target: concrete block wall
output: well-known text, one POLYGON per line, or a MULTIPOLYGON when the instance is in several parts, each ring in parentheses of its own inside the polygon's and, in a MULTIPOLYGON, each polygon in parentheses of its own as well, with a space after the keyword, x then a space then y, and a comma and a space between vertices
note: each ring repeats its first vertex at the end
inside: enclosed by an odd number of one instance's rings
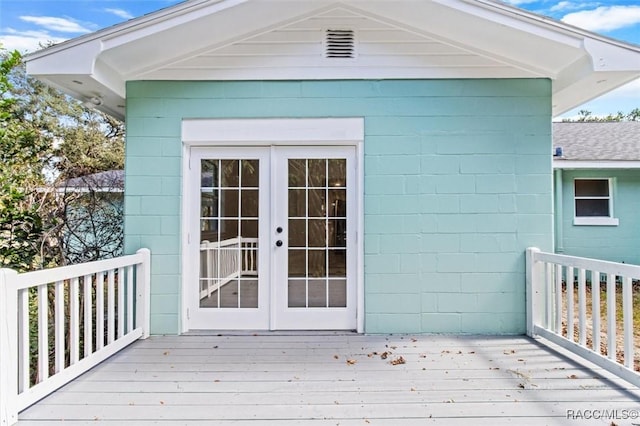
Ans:
POLYGON ((187 118, 324 117, 364 117, 365 121, 365 237, 365 330, 369 333, 416 333, 425 332, 515 334, 525 332, 525 284, 524 251, 529 245, 552 250, 551 100, 550 81, 543 79, 518 79, 510 80, 418 80, 346 81, 225 82, 130 82, 127 87, 127 147, 125 203, 125 228, 127 253, 146 246, 152 250, 152 333, 178 333, 180 328, 180 238, 181 120, 187 118))

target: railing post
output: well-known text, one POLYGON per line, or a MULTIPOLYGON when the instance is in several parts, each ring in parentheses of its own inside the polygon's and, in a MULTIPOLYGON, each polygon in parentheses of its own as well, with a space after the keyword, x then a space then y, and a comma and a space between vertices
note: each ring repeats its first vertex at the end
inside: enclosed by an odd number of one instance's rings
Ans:
POLYGON ((143 262, 137 267, 136 282, 136 327, 142 327, 142 339, 148 338, 150 333, 150 287, 151 265, 151 255, 150 250, 146 248, 143 248, 136 251, 143 256, 143 262))
POLYGON ((4 426, 17 423, 18 419, 17 399, 18 385, 18 295, 16 282, 17 272, 10 269, 0 269, 0 394, 0 424, 4 426))
POLYGON ((544 288, 544 265, 535 259, 535 255, 541 252, 539 248, 531 247, 526 249, 526 328, 527 335, 531 337, 535 337, 535 326, 541 323, 544 314, 542 311, 544 304, 540 302, 545 293, 544 288))

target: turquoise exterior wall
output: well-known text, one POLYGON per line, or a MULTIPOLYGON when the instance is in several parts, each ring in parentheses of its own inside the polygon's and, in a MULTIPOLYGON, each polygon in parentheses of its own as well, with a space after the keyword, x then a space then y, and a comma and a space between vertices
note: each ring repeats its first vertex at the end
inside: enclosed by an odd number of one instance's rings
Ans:
POLYGON ((185 118, 326 117, 365 117, 365 237, 365 330, 369 333, 523 333, 525 329, 525 250, 529 245, 552 251, 551 84, 547 79, 520 80, 426 80, 240 82, 130 82, 127 87, 127 135, 125 227, 127 253, 146 246, 153 252, 152 273, 151 327, 153 333, 177 333, 180 328, 180 264, 181 120, 185 118))
POLYGON ((558 237, 557 246, 563 254, 634 264, 640 264, 640 170, 562 170, 562 215, 561 219, 562 232, 558 237), (574 204, 574 182, 575 178, 613 178, 612 192, 613 198, 613 216, 619 219, 619 226, 597 226, 573 225, 575 211, 574 204))

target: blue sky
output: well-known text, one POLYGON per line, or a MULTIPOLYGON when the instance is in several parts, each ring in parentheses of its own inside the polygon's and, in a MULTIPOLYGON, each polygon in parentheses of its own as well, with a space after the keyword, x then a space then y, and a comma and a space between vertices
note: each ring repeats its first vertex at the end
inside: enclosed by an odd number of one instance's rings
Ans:
MULTIPOLYGON (((59 42, 114 25, 142 15, 180 2, 174 0, 0 0, 0 44, 9 49, 17 49, 23 52, 36 50, 40 44, 50 41, 59 42)), ((640 45, 640 0, 606 0, 600 1, 578 0, 505 0, 506 3, 620 40, 640 45)), ((597 115, 604 115, 621 111, 626 113, 640 106, 640 79, 634 82, 565 114, 564 117, 575 116, 580 109, 586 109, 597 115)))

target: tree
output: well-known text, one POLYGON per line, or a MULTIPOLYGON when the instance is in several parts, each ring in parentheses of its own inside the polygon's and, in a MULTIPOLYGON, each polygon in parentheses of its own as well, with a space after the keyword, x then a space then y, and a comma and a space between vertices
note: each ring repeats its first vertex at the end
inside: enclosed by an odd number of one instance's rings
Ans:
MULTIPOLYGON (((100 243, 90 232, 85 235, 79 233, 78 212, 90 213, 90 218, 100 218, 100 224, 83 228, 122 234, 122 211, 101 203, 101 191, 66 192, 61 189, 69 179, 113 169, 122 169, 124 161, 124 127, 122 123, 98 111, 85 107, 81 103, 27 75, 20 56, 17 52, 7 52, 0 47, 1 71, 0 140, 0 262, 6 267, 25 270, 90 260, 106 256, 102 251, 96 254, 95 245, 100 243), (71 234, 92 241, 92 254, 69 254, 67 241, 71 234)), ((112 198, 121 192, 116 191, 108 197, 112 198)))
POLYGON ((36 188, 43 183, 41 170, 46 159, 46 141, 33 128, 23 125, 23 111, 19 102, 13 95, 13 86, 10 79, 11 72, 22 62, 18 51, 10 52, 2 51, 0 59, 0 265, 21 271, 30 269, 38 263, 39 245, 43 232, 43 226, 36 188))

